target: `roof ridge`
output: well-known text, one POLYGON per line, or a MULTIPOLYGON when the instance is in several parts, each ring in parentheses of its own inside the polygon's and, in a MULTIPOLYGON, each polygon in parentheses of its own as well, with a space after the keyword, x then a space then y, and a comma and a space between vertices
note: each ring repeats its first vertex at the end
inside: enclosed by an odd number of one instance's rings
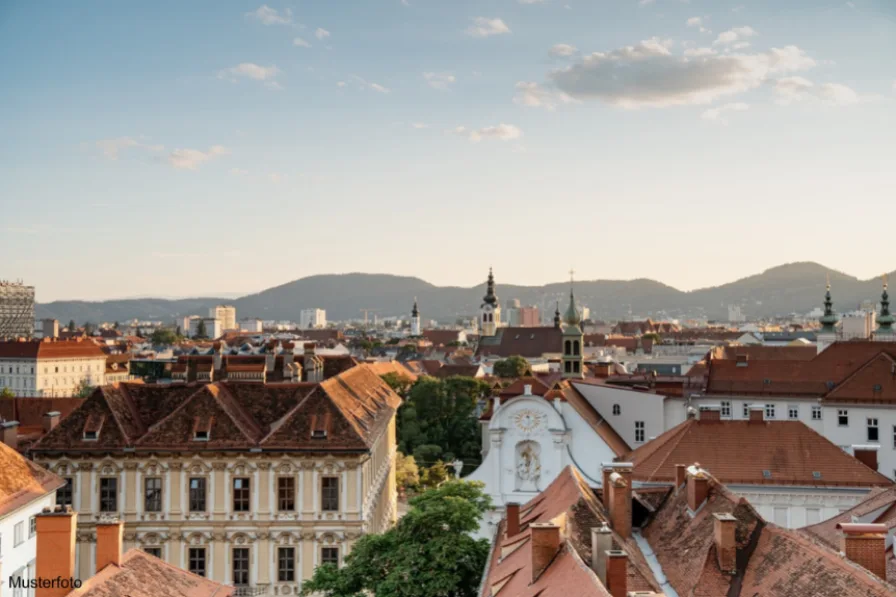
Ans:
POLYGON ((207 388, 209 384, 203 384, 198 386, 194 392, 190 394, 175 408, 170 412, 148 428, 144 434, 139 439, 137 443, 142 443, 142 440, 150 433, 160 428, 172 418, 183 410, 194 400, 197 395, 207 388))
POLYGON ((221 382, 216 382, 211 384, 217 391, 210 392, 215 400, 220 404, 227 415, 246 437, 253 443, 257 444, 260 440, 263 433, 263 430, 249 413, 243 408, 225 383, 221 382), (244 429, 241 423, 247 423, 251 428, 252 436, 244 429))
MULTIPOLYGON (((678 425, 668 430, 653 440, 647 443, 643 446, 634 450, 627 455, 628 461, 633 461, 631 456, 643 449, 643 461, 647 461, 662 448, 666 447, 677 435, 677 441, 671 446, 674 448, 681 440, 695 419, 687 419, 678 425), (663 440, 664 435, 668 438, 663 440)), ((665 449, 666 455, 662 458, 657 466, 651 470, 648 479, 653 477, 654 473, 666 462, 674 449, 665 449)), ((680 463, 683 464, 692 464, 690 463, 680 463)))
POLYGON ((127 387, 128 383, 115 382, 113 385, 119 388, 129 410, 130 410, 139 434, 138 438, 134 438, 134 441, 146 433, 147 429, 139 415, 139 411, 127 387))
POLYGON ((882 349, 852 373, 838 383, 828 392, 822 398, 829 398, 848 382, 868 368, 880 358, 883 357, 890 361, 892 364, 896 364, 896 360, 888 353, 882 349))
POLYGON ((113 408, 108 398, 108 393, 114 390, 119 390, 120 384, 116 383, 111 385, 102 386, 97 390, 101 394, 107 410, 111 413, 113 419, 118 427, 120 432, 127 443, 128 444, 134 444, 141 438, 131 438, 124 428, 115 408, 113 408))
MULTIPOLYGON (((320 383, 308 389, 310 390, 307 393, 293 408, 288 411, 279 419, 271 424, 270 431, 257 442, 261 445, 265 444, 298 410, 302 408, 305 403, 320 387, 320 383)), ((296 388, 297 391, 302 388, 296 388)))

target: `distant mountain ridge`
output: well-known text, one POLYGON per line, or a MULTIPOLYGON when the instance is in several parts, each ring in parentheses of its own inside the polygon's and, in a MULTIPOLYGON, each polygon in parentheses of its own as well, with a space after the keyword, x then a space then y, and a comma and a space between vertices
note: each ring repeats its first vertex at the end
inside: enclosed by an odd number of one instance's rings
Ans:
MULTIPOLYGON (((36 305, 36 318, 54 317, 64 323, 72 319, 78 322, 124 321, 132 319, 172 321, 175 317, 195 314, 206 315, 209 307, 223 303, 235 305, 238 318, 253 317, 268 320, 298 320, 301 308, 324 307, 330 320, 363 319, 361 309, 370 309, 370 317, 408 316, 416 296, 423 318, 449 322, 460 316, 476 314, 485 291, 485 282, 472 288, 435 286, 419 278, 386 274, 349 273, 310 276, 236 299, 209 297, 169 300, 152 298, 98 301, 58 301, 36 305)), ((591 308, 592 318, 665 317, 703 316, 713 319, 726 320, 730 303, 740 305, 747 317, 767 317, 807 312, 822 305, 826 277, 830 277, 835 308, 839 312, 854 310, 863 301, 878 302, 881 292, 880 279, 862 280, 812 262, 798 262, 779 266, 727 284, 684 292, 651 279, 575 281, 575 292, 578 303, 591 308)), ((563 312, 569 289, 569 282, 547 284, 542 286, 520 286, 501 283, 500 272, 496 272, 497 293, 503 309, 508 299, 519 299, 522 305, 538 304, 544 312, 552 313, 556 304, 563 312)))

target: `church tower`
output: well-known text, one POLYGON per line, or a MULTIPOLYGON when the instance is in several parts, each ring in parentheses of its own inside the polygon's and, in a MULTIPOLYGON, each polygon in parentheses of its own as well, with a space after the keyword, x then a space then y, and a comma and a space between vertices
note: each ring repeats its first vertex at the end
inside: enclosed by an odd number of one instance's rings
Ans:
POLYGON ((837 340, 836 324, 838 323, 839 319, 832 307, 831 288, 829 279, 826 286, 826 291, 824 305, 824 314, 819 320, 822 325, 817 336, 817 348, 819 353, 837 340))
POLYGON ((559 309, 559 300, 556 305, 553 322, 555 329, 561 329, 561 317, 559 309))
POLYGON ((896 319, 890 312, 887 277, 884 274, 883 281, 883 290, 881 298, 881 306, 880 313, 877 318, 878 327, 874 335, 875 341, 896 342, 896 334, 894 334, 893 324, 896 319))
POLYGON ((570 295, 570 302, 564 317, 565 325, 562 329, 563 350, 562 363, 563 378, 584 378, 584 360, 582 352, 584 341, 584 335, 580 326, 581 318, 576 307, 571 280, 570 295))
POLYGON ((488 277, 486 294, 483 298, 483 302, 480 308, 480 335, 484 337, 487 336, 495 336, 497 328, 500 326, 500 320, 501 310, 495 290, 494 276, 491 268, 490 268, 488 277))
POLYGON ((411 336, 419 336, 422 334, 421 325, 421 320, 418 308, 417 298, 415 297, 411 315, 410 328, 411 336))

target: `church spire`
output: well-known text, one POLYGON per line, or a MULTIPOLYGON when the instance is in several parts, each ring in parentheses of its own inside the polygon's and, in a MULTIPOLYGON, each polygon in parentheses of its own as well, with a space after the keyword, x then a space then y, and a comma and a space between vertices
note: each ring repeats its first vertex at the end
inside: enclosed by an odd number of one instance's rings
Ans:
POLYGON ((493 273, 491 266, 489 272, 487 283, 487 287, 486 294, 483 298, 484 304, 488 304, 494 306, 498 303, 498 298, 495 292, 495 285, 493 273))
POLYGON ((833 309, 833 305, 831 295, 831 285, 828 277, 826 287, 826 291, 824 303, 824 314, 819 320, 822 325, 820 333, 824 333, 831 334, 835 333, 835 327, 839 319, 833 309))
POLYGON ((561 317, 559 309, 559 301, 557 301, 554 316, 553 323, 554 321, 554 327, 558 329, 561 327, 561 317))
POLYGON ((413 317, 418 317, 419 313, 417 301, 417 297, 415 297, 411 315, 413 317))
POLYGON ((876 336, 883 336, 892 337, 894 333, 893 325, 896 320, 890 311, 890 305, 888 293, 888 283, 886 274, 883 275, 883 289, 881 297, 881 306, 880 313, 877 318, 878 327, 876 332, 876 336))
POLYGON ((572 326, 580 324, 581 319, 579 313, 576 307, 573 289, 573 275, 574 273, 571 269, 570 274, 570 301, 569 306, 566 311, 564 319, 567 324, 572 326))

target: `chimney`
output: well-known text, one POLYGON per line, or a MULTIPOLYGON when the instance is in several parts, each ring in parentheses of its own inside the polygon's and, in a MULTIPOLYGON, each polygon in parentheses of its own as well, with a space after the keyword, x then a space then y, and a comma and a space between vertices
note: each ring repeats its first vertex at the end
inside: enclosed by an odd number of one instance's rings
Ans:
POLYGON ((873 470, 878 471, 878 451, 880 447, 879 445, 853 445, 853 454, 855 458, 873 470))
POLYGON ((843 532, 842 541, 842 551, 848 559, 863 567, 883 580, 887 581, 886 568, 886 540, 887 526, 883 524, 839 523, 836 528, 843 532))
MULTIPOLYGON (((36 516, 37 541, 35 574, 37 578, 54 579, 58 577, 66 580, 73 579, 75 574, 75 555, 77 520, 79 516, 70 507, 57 505, 53 511, 48 507, 36 516)), ((37 587, 34 597, 61 597, 69 593, 72 588, 70 584, 62 583, 49 583, 50 587, 37 587)))
POLYGON ((749 422, 764 422, 764 407, 761 405, 750 405, 749 410, 749 422))
POLYGON ((0 423, 0 441, 9 447, 14 450, 18 450, 18 434, 17 429, 19 425, 19 421, 7 421, 0 423))
POLYGON ((613 463, 601 463, 602 483, 602 499, 611 521, 612 519, 612 502, 610 498, 610 476, 613 472, 613 463))
POLYGON ((706 405, 699 408, 699 420, 704 421, 721 421, 721 405, 706 405))
POLYGON ((688 507, 692 512, 696 512, 706 499, 708 495, 709 481, 707 473, 698 467, 700 466, 696 463, 687 469, 687 491, 688 507))
POLYGON ((610 476, 610 484, 611 522, 613 530, 620 535, 623 539, 627 539, 631 537, 632 518, 631 497, 631 489, 630 468, 629 471, 629 479, 625 479, 624 472, 617 469, 610 476))
POLYGON ((606 585, 607 579, 607 552, 612 550, 613 544, 613 538, 611 530, 604 522, 601 527, 596 527, 591 529, 592 546, 592 568, 603 584, 606 585))
POLYGON ((627 597, 627 569, 628 557, 626 552, 621 550, 609 550, 606 552, 607 566, 607 576, 605 585, 609 593, 614 597, 627 597))
POLYGON ((532 574, 532 583, 535 583, 542 573, 548 566, 554 558, 559 550, 560 546, 560 526, 550 523, 533 523, 529 526, 531 534, 532 574))
POLYGON ((96 572, 98 573, 108 565, 113 564, 120 566, 121 562, 123 543, 123 523, 118 520, 102 520, 97 522, 96 529, 97 540, 96 551, 96 572))
POLYGON ((508 502, 506 505, 506 536, 511 537, 517 535, 520 531, 520 504, 517 502, 508 502))
POLYGON ((736 562, 736 556, 737 552, 735 534, 736 524, 737 520, 731 513, 714 513, 714 534, 718 565, 722 572, 728 574, 735 574, 737 569, 736 562))
POLYGON ((43 424, 43 430, 44 434, 48 433, 54 429, 58 424, 62 414, 58 411, 51 411, 44 414, 42 422, 43 424))
POLYGON ((675 487, 679 488, 686 483, 686 473, 687 465, 681 464, 675 464, 675 487))

